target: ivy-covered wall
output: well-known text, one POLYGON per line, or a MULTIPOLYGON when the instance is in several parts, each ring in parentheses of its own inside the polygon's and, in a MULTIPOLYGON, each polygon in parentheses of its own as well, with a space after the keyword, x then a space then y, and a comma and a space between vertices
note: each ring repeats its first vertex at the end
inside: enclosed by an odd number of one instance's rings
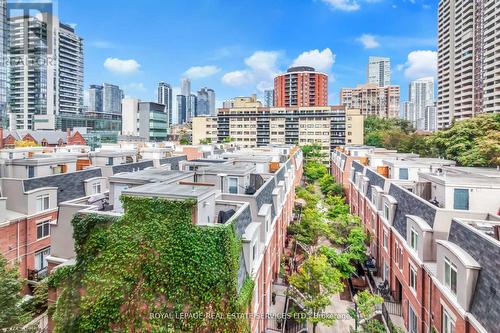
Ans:
POLYGON ((125 213, 121 218, 110 218, 95 214, 87 215, 77 215, 72 222, 74 227, 75 248, 77 253, 76 264, 55 270, 50 279, 51 287, 58 288, 59 297, 52 314, 56 332, 134 332, 142 331, 159 332, 242 332, 247 330, 247 320, 230 315, 244 312, 251 300, 253 282, 247 278, 239 294, 237 290, 237 279, 240 262, 241 242, 236 235, 233 224, 204 227, 192 224, 192 210, 195 204, 195 200, 173 201, 156 198, 122 197, 125 213))

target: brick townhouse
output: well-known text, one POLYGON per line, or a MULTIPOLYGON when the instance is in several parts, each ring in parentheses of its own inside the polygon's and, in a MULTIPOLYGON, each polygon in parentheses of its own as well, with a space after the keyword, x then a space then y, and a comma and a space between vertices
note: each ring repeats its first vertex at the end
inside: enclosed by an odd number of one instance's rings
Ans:
POLYGON ((370 235, 370 253, 375 259, 377 267, 377 281, 388 281, 391 300, 401 306, 402 322, 409 333, 422 333, 434 330, 441 333, 458 332, 497 332, 500 304, 494 296, 500 288, 500 281, 495 267, 499 267, 500 244, 498 234, 500 226, 500 217, 496 214, 500 205, 500 173, 495 169, 454 167, 450 161, 438 159, 423 159, 402 155, 386 156, 382 159, 373 158, 369 152, 364 165, 354 160, 350 170, 345 170, 339 162, 348 158, 340 155, 332 158, 332 169, 341 168, 349 174, 350 180, 347 188, 351 212, 360 216, 367 231, 370 235))
MULTIPOLYGON (((76 256, 72 234, 71 220, 76 213, 86 214, 93 213, 116 216, 124 213, 119 198, 122 195, 172 198, 193 198, 200 202, 193 217, 193 223, 207 227, 226 222, 218 220, 221 215, 232 214, 231 219, 235 221, 237 235, 242 241, 242 249, 237 284, 239 289, 247 276, 256 283, 249 312, 259 314, 268 313, 271 306, 272 285, 278 276, 282 254, 284 249, 287 227, 292 218, 296 187, 302 178, 302 152, 291 146, 279 145, 259 148, 215 152, 210 157, 179 161, 175 169, 149 167, 138 171, 133 169, 116 171, 108 177, 109 192, 104 199, 108 203, 102 204, 98 201, 90 203, 84 198, 67 201, 60 204, 60 213, 52 234, 52 252, 48 259, 50 271, 60 265, 73 265, 76 256)), ((268 325, 267 318, 251 318, 250 325, 252 332, 265 332, 268 325)), ((49 302, 56 302, 58 295, 57 290, 51 290, 49 294, 49 302)), ((54 326, 50 321, 49 330, 54 326)))

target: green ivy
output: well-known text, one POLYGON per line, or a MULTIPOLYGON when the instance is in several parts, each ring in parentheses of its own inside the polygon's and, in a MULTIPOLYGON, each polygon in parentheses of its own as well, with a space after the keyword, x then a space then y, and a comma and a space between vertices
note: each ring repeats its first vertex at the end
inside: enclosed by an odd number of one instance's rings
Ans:
POLYGON ((121 218, 115 218, 93 214, 76 216, 73 220, 75 247, 77 254, 75 267, 57 269, 51 281, 51 286, 59 286, 60 294, 54 312, 55 332, 130 332, 137 331, 170 332, 240 332, 248 328, 247 320, 229 315, 244 312, 252 299, 253 281, 247 279, 238 294, 237 279, 242 242, 237 238, 233 225, 200 226, 193 224, 192 215, 196 200, 168 200, 157 198, 128 197, 124 196, 122 200, 125 213, 121 218))

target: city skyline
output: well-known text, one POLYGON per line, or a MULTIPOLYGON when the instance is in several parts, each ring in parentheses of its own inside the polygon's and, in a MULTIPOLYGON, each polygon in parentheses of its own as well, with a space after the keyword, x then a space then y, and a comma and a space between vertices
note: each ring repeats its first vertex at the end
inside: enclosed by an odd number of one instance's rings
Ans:
POLYGON ((217 92, 216 106, 220 108, 222 101, 233 97, 257 93, 262 99, 264 90, 271 87, 273 75, 284 71, 293 64, 309 64, 329 74, 329 102, 334 105, 339 104, 338 95, 340 88, 364 83, 366 79, 366 67, 369 56, 391 57, 393 83, 402 87, 402 96, 406 96, 408 81, 427 76, 435 76, 437 37, 436 17, 438 4, 425 1, 382 1, 374 2, 360 1, 356 6, 344 7, 337 5, 335 1, 306 1, 286 7, 281 1, 266 5, 266 13, 261 13, 262 3, 258 1, 231 7, 229 15, 218 13, 224 5, 225 1, 212 2, 200 1, 188 11, 193 14, 182 18, 183 23, 192 29, 174 29, 180 23, 176 13, 183 11, 186 4, 176 2, 162 3, 153 2, 120 4, 120 16, 145 10, 151 12, 147 22, 135 25, 135 30, 120 34, 127 26, 126 22, 117 22, 107 14, 116 7, 113 0, 100 5, 97 13, 98 27, 89 21, 95 17, 84 13, 96 6, 63 0, 58 3, 59 16, 64 21, 77 26, 77 31, 85 39, 85 89, 94 82, 111 82, 124 88, 125 95, 143 100, 156 100, 157 83, 162 80, 172 85, 175 93, 182 77, 190 77, 195 88, 210 87, 217 92), (289 16, 299 12, 314 19, 306 19, 292 29, 302 30, 293 41, 280 37, 293 31, 285 31, 278 26, 289 16), (205 39, 196 43, 189 43, 188 34, 202 26, 210 34, 221 36, 217 40, 205 39), (237 17, 247 13, 260 13, 264 25, 255 27, 237 22, 237 17), (170 21, 162 35, 169 39, 169 43, 148 31, 162 20, 170 21), (406 19, 386 23, 383 17, 372 19, 367 23, 366 17, 380 16, 389 10, 406 19), (349 22, 350 30, 337 29, 343 23, 349 22), (413 28, 411 22, 418 23, 419 30, 413 28), (100 17, 107 16, 106 21, 100 17))

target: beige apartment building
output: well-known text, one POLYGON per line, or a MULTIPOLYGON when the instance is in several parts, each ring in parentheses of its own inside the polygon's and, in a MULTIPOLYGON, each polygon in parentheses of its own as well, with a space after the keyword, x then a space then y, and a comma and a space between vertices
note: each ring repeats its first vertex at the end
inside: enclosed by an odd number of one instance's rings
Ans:
POLYGON ((351 109, 341 106, 293 107, 263 107, 261 103, 257 101, 255 96, 249 97, 238 97, 233 100, 230 108, 220 108, 216 117, 193 117, 193 144, 199 144, 201 140, 209 139, 213 142, 219 142, 230 141, 238 147, 250 148, 264 146, 270 144, 295 144, 302 145, 314 143, 320 143, 326 153, 338 146, 363 143, 363 117, 359 110, 351 109))
POLYGON ((400 87, 395 85, 383 86, 379 86, 373 83, 366 83, 368 84, 359 85, 355 88, 342 88, 340 92, 340 104, 344 106, 348 109, 359 109, 363 116, 375 116, 385 118, 393 118, 399 116, 400 108, 400 87))

